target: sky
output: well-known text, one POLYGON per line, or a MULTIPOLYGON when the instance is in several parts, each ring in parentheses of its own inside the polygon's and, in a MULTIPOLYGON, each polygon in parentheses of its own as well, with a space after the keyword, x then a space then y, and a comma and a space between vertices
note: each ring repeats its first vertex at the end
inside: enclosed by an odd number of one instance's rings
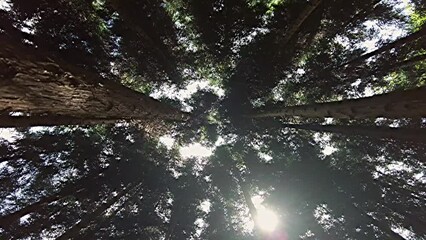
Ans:
POLYGON ((9 10, 10 8, 10 4, 5 0, 0 0, 0 9, 5 10, 9 10))
POLYGON ((204 79, 205 80, 198 80, 190 81, 185 87, 181 89, 177 89, 177 87, 172 85, 164 85, 159 88, 154 90, 150 95, 150 97, 157 99, 164 97, 177 100, 181 102, 184 107, 183 111, 191 111, 192 107, 185 102, 195 93, 201 90, 211 91, 215 94, 220 98, 225 95, 225 90, 217 86, 213 86, 209 81, 204 79))
POLYGON ((10 142, 13 141, 14 137, 16 137, 17 133, 13 128, 0 128, 0 139, 4 139, 10 142))

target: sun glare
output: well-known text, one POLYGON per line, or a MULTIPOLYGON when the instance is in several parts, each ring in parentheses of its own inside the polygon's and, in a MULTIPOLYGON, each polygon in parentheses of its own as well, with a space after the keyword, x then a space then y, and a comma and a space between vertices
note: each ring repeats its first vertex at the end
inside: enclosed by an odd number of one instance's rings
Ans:
POLYGON ((278 218, 276 214, 270 210, 266 209, 259 209, 257 215, 257 222, 256 220, 259 229, 266 232, 270 232, 274 231, 278 224, 278 218))
MULTIPOLYGON (((279 219, 278 217, 274 212, 262 205, 264 199, 262 195, 256 195, 251 198, 253 204, 257 210, 256 224, 256 228, 264 232, 269 233, 273 232, 276 228, 279 223, 279 219)), ((247 223, 246 227, 250 229, 253 229, 253 221, 251 221, 247 223)))

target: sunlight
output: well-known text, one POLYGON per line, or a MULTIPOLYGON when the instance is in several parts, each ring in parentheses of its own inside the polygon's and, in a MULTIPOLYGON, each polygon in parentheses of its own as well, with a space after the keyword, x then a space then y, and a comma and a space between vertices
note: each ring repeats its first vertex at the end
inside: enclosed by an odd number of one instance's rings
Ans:
POLYGON ((279 222, 278 216, 272 211, 269 209, 265 208, 262 204, 263 200, 264 202, 264 197, 260 195, 258 195, 251 198, 252 201, 257 210, 256 224, 259 229, 264 232, 269 233, 273 232, 276 228, 279 222))
POLYGON ((10 142, 13 142, 18 135, 18 132, 12 128, 3 128, 1 129, 0 130, 0 139, 3 139, 10 142))
POLYGON ((272 211, 268 209, 264 208, 260 208, 262 209, 258 209, 257 223, 259 228, 260 229, 265 232, 270 232, 274 231, 278 224, 278 218, 276 214, 272 211))
POLYGON ((0 0, 0 10, 9 11, 11 10, 11 3, 9 1, 5 0, 0 0))
POLYGON ((166 148, 170 150, 173 146, 175 142, 175 140, 172 136, 168 135, 164 135, 159 138, 159 142, 164 145, 165 145, 166 148))
POLYGON ((208 156, 212 155, 213 149, 202 145, 199 143, 194 143, 180 148, 179 151, 182 157, 182 158, 186 159, 192 157, 201 157, 199 158, 206 157, 210 157, 208 156))

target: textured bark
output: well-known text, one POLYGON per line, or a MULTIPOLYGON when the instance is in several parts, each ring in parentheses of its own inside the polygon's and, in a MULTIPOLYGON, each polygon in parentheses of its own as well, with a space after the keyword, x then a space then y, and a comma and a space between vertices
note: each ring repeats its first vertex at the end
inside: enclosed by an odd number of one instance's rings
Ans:
POLYGON ((134 190, 140 186, 142 184, 139 184, 135 186, 131 186, 131 184, 127 187, 116 195, 117 196, 112 197, 104 203, 99 206, 91 213, 90 213, 84 218, 79 222, 73 226, 62 235, 61 236, 57 238, 57 240, 74 239, 80 235, 80 231, 84 228, 89 226, 93 221, 115 203, 118 201, 128 193, 134 190))
POLYGON ((301 129, 322 132, 326 132, 342 134, 347 135, 354 135, 367 136, 376 138, 387 139, 397 139, 406 141, 421 142, 426 142, 426 129, 417 129, 401 128, 381 127, 377 127, 354 125, 350 126, 334 125, 305 124, 304 124, 284 124, 283 126, 288 128, 301 129))
POLYGON ((297 116, 301 117, 320 118, 329 117, 345 119, 359 119, 383 117, 390 118, 419 118, 426 116, 426 86, 403 91, 396 91, 384 94, 369 97, 331 102, 319 103, 285 107, 287 106, 276 106, 272 108, 267 108, 261 109, 257 112, 247 116, 254 118, 277 117, 292 117, 297 116))
POLYGON ((8 128, 9 127, 20 127, 43 126, 48 126, 71 125, 84 125, 107 124, 113 124, 119 120, 113 119, 108 119, 96 118, 92 119, 88 118, 77 118, 65 116, 58 116, 50 115, 42 116, 44 115, 38 116, 39 115, 31 116, 11 116, 7 115, 1 116, 0 114, 0 127, 8 128))
POLYGON ((280 43, 285 46, 293 37, 300 29, 301 26, 305 21, 311 14, 320 4, 323 0, 312 0, 314 1, 309 1, 308 6, 302 11, 293 24, 289 28, 285 33, 284 39, 280 43))
POLYGON ((422 37, 426 34, 426 25, 419 30, 413 33, 385 45, 371 52, 362 55, 343 64, 338 67, 345 66, 353 65, 356 63, 358 64, 368 59, 369 58, 382 53, 391 49, 399 47, 407 43, 412 42, 422 37))
MULTIPOLYGON (((187 116, 181 112, 157 101, 145 95, 127 88, 118 83, 102 79, 96 74, 88 72, 83 69, 67 64, 47 55, 3 37, 0 41, 0 80, 0 112, 21 112, 31 115, 43 116, 47 119, 51 116, 55 117, 64 116, 82 120, 82 124, 85 124, 84 119, 89 119, 88 124, 93 124, 93 120, 105 121, 137 119, 143 120, 152 119, 184 120, 187 116)), ((53 123, 56 119, 51 119, 53 123)), ((47 124, 48 120, 43 120, 47 124)))

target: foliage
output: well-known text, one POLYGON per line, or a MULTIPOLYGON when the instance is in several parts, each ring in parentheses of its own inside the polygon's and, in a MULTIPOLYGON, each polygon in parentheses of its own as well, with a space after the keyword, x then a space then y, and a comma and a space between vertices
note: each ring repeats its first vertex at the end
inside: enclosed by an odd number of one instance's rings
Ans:
MULTIPOLYGON (((89 126, 61 126, 46 128, 15 128, 16 140, 0 140, 0 238, 11 239, 69 238, 78 239, 402 239, 426 239, 425 141, 404 141, 397 137, 383 138, 379 130, 367 135, 354 132, 355 126, 408 129, 424 130, 424 119, 400 117, 396 118, 335 119, 298 117, 266 118, 255 119, 249 116, 263 108, 278 106, 290 106, 363 97, 371 93, 396 92, 425 85, 425 47, 424 2, 410 1, 411 15, 396 11, 394 1, 363 0, 355 1, 324 0, 320 1, 266 1, 207 0, 135 1, 102 0, 90 1, 12 0, 8 8, 0 9, 0 37, 11 36, 32 47, 48 51, 66 62, 97 74, 102 81, 116 81, 129 88, 159 98, 163 103, 189 109, 191 116, 187 121, 169 123, 167 136, 175 142, 168 147, 156 134, 149 134, 130 122, 89 126), (262 232, 258 218, 265 208, 273 211, 279 221, 273 232, 262 232), (185 157, 182 148, 199 144, 212 151, 207 156, 185 157), (311 126, 334 124, 344 129, 340 133, 291 127, 289 123, 311 126), (188 97, 180 97, 178 90, 195 82, 207 82, 208 87, 198 89, 188 97), (402 43, 404 37, 416 36, 402 43), (386 36, 399 31, 401 35, 386 36)), ((148 124, 161 125, 165 123, 159 119, 148 124)), ((367 106, 374 110, 375 103, 372 99, 367 106)))

